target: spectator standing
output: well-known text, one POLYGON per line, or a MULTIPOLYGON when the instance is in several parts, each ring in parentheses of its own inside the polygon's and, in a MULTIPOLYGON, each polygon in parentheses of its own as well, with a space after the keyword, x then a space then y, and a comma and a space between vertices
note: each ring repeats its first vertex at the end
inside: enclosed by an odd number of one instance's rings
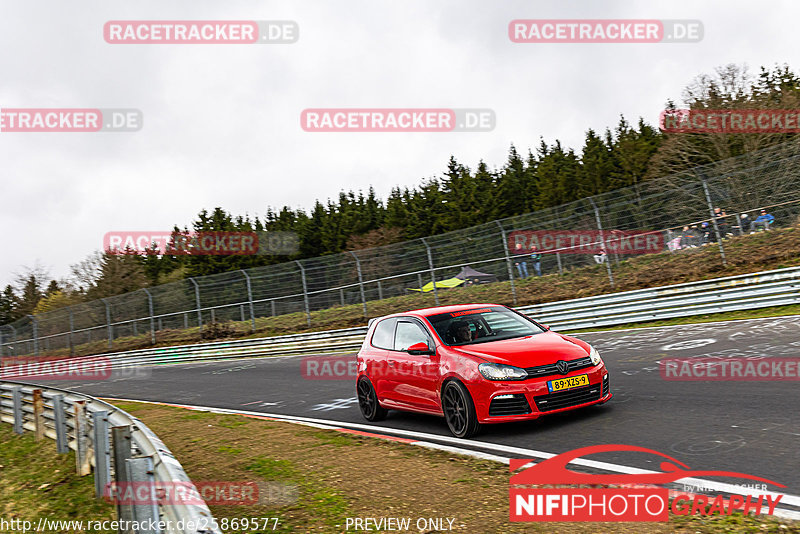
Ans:
POLYGON ((725 211, 719 208, 715 208, 715 216, 720 234, 720 236, 724 238, 730 233, 730 229, 727 220, 727 215, 725 211))
POLYGON ((541 265, 541 254, 536 246, 537 245, 532 245, 531 249, 531 253, 530 255, 534 271, 537 277, 542 276, 541 265))
POLYGON ((711 240, 711 225, 707 222, 702 222, 700 230, 700 236, 699 238, 701 246, 708 244, 711 240))
POLYGON ((514 263, 520 278, 526 278, 530 275, 528 273, 527 262, 524 260, 526 252, 523 248, 523 246, 521 243, 517 243, 513 252, 517 257, 514 263))
POLYGON ((775 219, 773 215, 767 213, 766 209, 762 209, 759 216, 754 220, 751 226, 751 232, 753 232, 760 228, 765 230, 769 230, 775 219))

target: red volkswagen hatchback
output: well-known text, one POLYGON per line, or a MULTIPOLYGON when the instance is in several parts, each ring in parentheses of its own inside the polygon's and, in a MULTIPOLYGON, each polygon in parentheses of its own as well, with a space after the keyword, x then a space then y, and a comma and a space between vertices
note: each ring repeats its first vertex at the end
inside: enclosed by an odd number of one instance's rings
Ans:
POLYGON ((544 414, 561 412, 608 401, 611 397, 608 372, 599 354, 587 342, 553 332, 546 327, 507 307, 493 304, 473 304, 422 309, 372 320, 358 356, 357 396, 362 414, 369 422, 385 418, 388 409, 393 409, 443 415, 452 433, 463 438, 473 436, 483 424, 534 419, 544 414))

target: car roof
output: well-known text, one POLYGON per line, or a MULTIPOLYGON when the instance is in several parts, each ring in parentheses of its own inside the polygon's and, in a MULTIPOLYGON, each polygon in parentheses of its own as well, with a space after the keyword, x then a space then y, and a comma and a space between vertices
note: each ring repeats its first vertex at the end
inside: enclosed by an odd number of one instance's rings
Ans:
POLYGON ((427 317, 443 313, 448 313, 468 310, 480 307, 485 307, 502 306, 502 305, 490 303, 475 303, 473 304, 469 304, 453 305, 433 307, 414 310, 388 315, 386 317, 408 316, 427 317))

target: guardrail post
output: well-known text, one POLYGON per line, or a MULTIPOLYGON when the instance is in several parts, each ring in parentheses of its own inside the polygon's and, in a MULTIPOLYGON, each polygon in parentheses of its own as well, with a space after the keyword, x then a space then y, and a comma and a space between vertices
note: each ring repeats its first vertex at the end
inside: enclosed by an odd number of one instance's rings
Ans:
POLYGON ((34 348, 34 355, 38 356, 39 352, 38 331, 38 322, 37 318, 33 315, 30 314, 26 316, 31 319, 32 323, 33 340, 34 348))
POLYGON ((58 454, 64 454, 69 451, 67 430, 65 412, 64 398, 63 394, 58 394, 53 397, 54 424, 56 435, 56 446, 58 454))
POLYGON ((70 355, 74 356, 75 352, 74 341, 73 337, 74 333, 74 317, 72 307, 68 307, 69 321, 69 334, 68 338, 69 342, 70 355))
POLYGON ((255 332, 256 330, 253 299, 251 281, 250 277, 245 270, 241 270, 242 274, 245 276, 249 307, 250 316, 251 322, 251 331, 255 332))
POLYGON ((363 279, 363 275, 360 260, 354 251, 349 251, 354 258, 356 262, 358 281, 359 279, 359 287, 362 304, 363 312, 364 317, 367 318, 368 316, 365 294, 363 279))
MULTIPOLYGON (((130 480, 128 474, 127 462, 132 456, 131 426, 120 426, 111 428, 113 447, 114 471, 114 481, 119 488, 125 489, 130 480)), ((118 518, 126 527, 134 518, 132 505, 119 500, 116 504, 118 518)), ((120 534, 127 534, 132 532, 129 528, 119 529, 120 534)))
POLYGON ((87 422, 85 401, 74 401, 74 423, 76 443, 76 475, 81 476, 88 475, 91 471, 91 467, 88 452, 89 443, 88 436, 88 422, 87 422))
POLYGON ((44 416, 43 418, 44 409, 42 393, 42 389, 34 389, 32 393, 33 399, 33 416, 35 439, 36 441, 40 441, 45 437, 44 433, 45 431, 44 416))
POLYGON ((417 273, 419 289, 420 289, 420 294, 422 294, 424 285, 422 280, 422 276, 421 273, 417 273))
POLYGON ((151 340, 151 344, 155 345, 156 343, 155 323, 154 318, 154 308, 152 295, 146 287, 141 289, 147 294, 148 300, 149 317, 150 321, 151 340))
POLYGON ((276 316, 276 307, 275 300, 273 299, 269 302, 271 302, 271 314, 273 317, 276 316))
POLYGON ((110 481, 110 459, 109 440, 108 417, 108 411, 97 411, 92 413, 93 431, 93 443, 95 466, 94 474, 96 497, 101 498, 107 485, 110 481))
POLYGON ((435 300, 435 304, 438 306, 439 305, 438 290, 437 290, 435 273, 431 250, 425 239, 426 238, 420 238, 425 247, 427 252, 427 256, 429 265, 435 300))
POLYGON ((496 222, 500 229, 504 252, 511 289, 512 294, 513 304, 515 307, 517 304, 517 296, 513 273, 512 263, 510 258, 508 245, 506 232, 500 221, 496 219, 496 222))
POLYGON ((382 285, 380 280, 377 280, 377 282, 378 296, 379 300, 383 300, 383 296, 382 285))
POLYGON ((561 263, 560 253, 558 252, 555 253, 558 265, 559 275, 563 275, 562 262, 561 263))
POLYGON ((20 387, 14 387, 11 389, 12 393, 13 417, 14 420, 13 427, 14 434, 22 434, 24 430, 23 423, 23 419, 24 415, 22 407, 22 393, 20 387))
MULTIPOLYGON (((127 467, 130 482, 137 485, 143 485, 147 487, 151 487, 155 485, 153 460, 150 457, 128 458, 125 463, 127 467)), ((159 515, 156 501, 148 504, 134 504, 132 507, 134 521, 145 527, 155 525, 159 522, 159 515)), ((153 529, 144 528, 139 530, 137 534, 161 534, 161 530, 157 528, 153 529)))
POLYGON ((340 288, 340 298, 341 306, 344 306, 345 304, 344 288, 340 288))
POLYGON ((197 312, 198 322, 198 326, 201 333, 202 333, 203 328, 202 313, 199 286, 192 276, 187 279, 193 284, 195 291, 196 308, 197 312))
POLYGON ((697 173, 701 180, 707 205, 717 240, 720 252, 720 254, 723 266, 727 266, 727 262, 721 234, 719 228, 716 215, 715 215, 706 178, 701 173, 697 173))
POLYGON ((311 325, 310 310, 308 297, 307 284, 305 273, 305 269, 301 264, 300 260, 295 260, 295 262, 298 266, 301 272, 301 276, 303 288, 304 305, 307 321, 309 328, 311 325))
POLYGON ((599 210, 593 198, 589 197, 589 201, 593 208, 595 215, 597 226, 600 232, 601 244, 601 249, 606 255, 605 261, 607 272, 611 287, 614 288, 615 284, 610 263, 611 261, 610 255, 606 251, 606 246, 604 232, 600 216, 599 210))

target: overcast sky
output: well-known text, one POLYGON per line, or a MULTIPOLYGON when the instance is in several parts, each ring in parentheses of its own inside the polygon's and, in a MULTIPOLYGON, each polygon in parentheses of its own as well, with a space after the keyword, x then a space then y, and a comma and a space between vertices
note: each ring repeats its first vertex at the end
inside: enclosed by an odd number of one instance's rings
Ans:
POLYGON ((765 2, 631 1, 347 0, 257 1, 87 1, 76 3, 49 0, 38 2, 3 1, 0 22, 0 107, 47 107, 138 108, 144 113, 144 128, 134 133, 0 133, 2 254, 0 258, 0 285, 12 282, 15 272, 39 262, 55 277, 66 276, 68 268, 102 246, 102 235, 111 230, 161 230, 190 223, 201 209, 219 206, 236 214, 263 215, 268 206, 310 207, 316 198, 336 197, 340 189, 375 189, 384 199, 393 185, 414 186, 423 178, 441 175, 451 154, 472 168, 482 158, 492 167, 501 166, 512 141, 522 152, 537 145, 540 136, 579 148, 586 130, 614 126, 621 113, 634 122, 640 115, 654 125, 667 98, 679 100, 682 88, 696 76, 728 63, 747 63, 755 73, 759 66, 787 63, 797 69, 799 3, 791 0, 765 2), (302 109, 325 107, 405 107, 492 108, 498 124, 492 133, 308 133, 299 128, 302 109), (685 44, 514 44, 507 37, 508 22, 517 18, 598 19, 701 19, 706 33, 702 42, 685 44), (110 45, 103 40, 103 24, 110 20, 156 20, 295 20, 301 29, 298 43, 283 45, 110 45))

